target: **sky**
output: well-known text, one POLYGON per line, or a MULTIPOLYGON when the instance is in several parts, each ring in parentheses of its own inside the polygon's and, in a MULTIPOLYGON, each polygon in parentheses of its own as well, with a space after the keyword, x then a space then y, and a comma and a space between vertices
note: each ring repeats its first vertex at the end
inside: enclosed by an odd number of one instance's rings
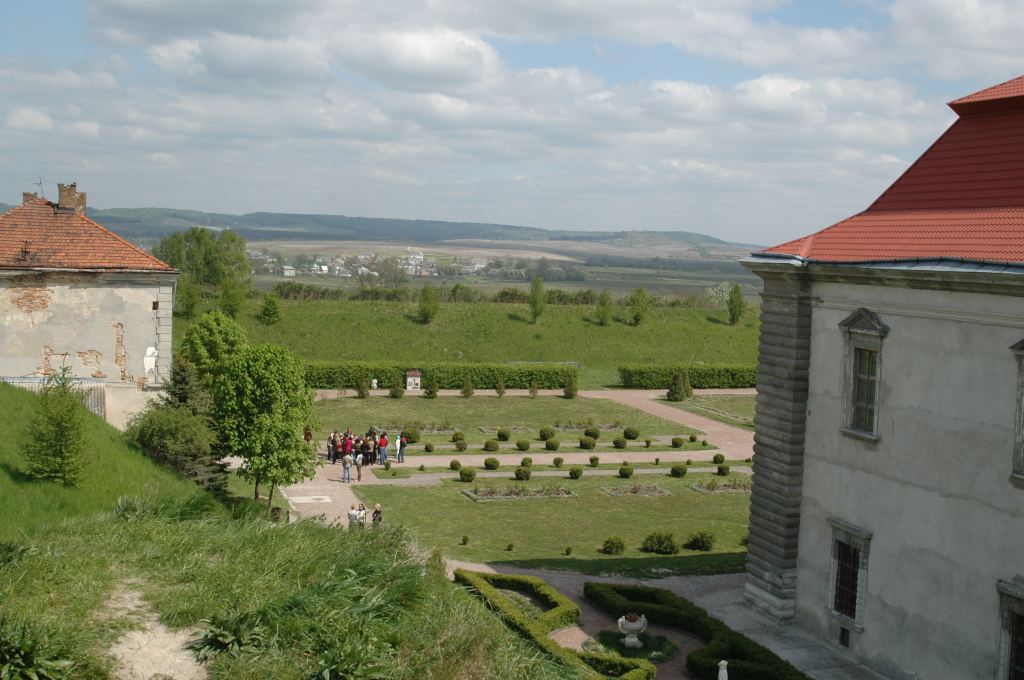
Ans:
POLYGON ((864 209, 956 118, 944 102, 1024 73, 1024 4, 1018 0, 849 0, 845 2, 754 0, 376 0, 7 0, 0 21, 0 201, 14 203, 41 178, 47 197, 55 196, 57 182, 77 181, 93 207, 169 207, 233 213, 272 211, 489 222, 563 229, 642 229, 695 231, 743 243, 773 244, 804 235, 864 209))

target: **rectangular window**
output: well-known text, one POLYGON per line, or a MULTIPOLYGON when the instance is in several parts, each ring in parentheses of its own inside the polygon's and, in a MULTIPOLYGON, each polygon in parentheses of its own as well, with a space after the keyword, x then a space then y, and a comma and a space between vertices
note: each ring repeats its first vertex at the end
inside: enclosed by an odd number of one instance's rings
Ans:
POLYGON ((1017 613, 1011 615, 1010 626, 1010 641, 1008 675, 1008 680, 1024 680, 1024 615, 1017 613))
POLYGON ((853 418, 851 426, 855 429, 867 432, 874 432, 877 399, 878 367, 878 351, 860 348, 854 348, 853 375, 853 418))
POLYGON ((860 562, 860 549, 842 541, 835 540, 835 558, 836 562, 834 608, 836 612, 851 619, 856 619, 857 611, 858 586, 860 562))

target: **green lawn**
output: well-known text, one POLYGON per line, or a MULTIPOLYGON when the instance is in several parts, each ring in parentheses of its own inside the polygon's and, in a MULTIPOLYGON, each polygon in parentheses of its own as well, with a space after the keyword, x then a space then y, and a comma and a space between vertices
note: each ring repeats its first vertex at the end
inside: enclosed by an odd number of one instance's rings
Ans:
POLYGON ((693 397, 681 402, 673 402, 662 400, 668 405, 732 425, 746 429, 753 430, 756 395, 703 395, 693 397))
MULTIPOLYGON (((458 361, 475 362, 533 361, 575 361, 581 365, 581 385, 585 390, 618 383, 617 366, 626 363, 679 363, 694 362, 755 364, 757 359, 758 315, 747 313, 736 327, 728 324, 725 312, 677 308, 656 308, 640 326, 623 324, 624 308, 616 308, 617 320, 605 328, 592 322, 593 307, 549 305, 537 324, 530 324, 527 305, 488 303, 444 303, 433 322, 423 326, 415 320, 415 304, 383 302, 283 301, 282 320, 273 326, 264 326, 254 318, 261 301, 250 300, 239 318, 252 341, 283 344, 305 359, 332 360, 458 361)), ((174 339, 180 340, 188 322, 175 317, 174 339)))
MULTIPOLYGON (((627 426, 635 426, 640 432, 640 442, 632 442, 632 446, 642 447, 643 437, 662 435, 687 435, 696 431, 610 400, 551 397, 475 396, 469 399, 460 397, 441 397, 433 399, 407 395, 401 399, 370 397, 366 399, 347 398, 317 402, 316 409, 321 426, 317 433, 318 440, 324 442, 329 431, 336 428, 343 433, 349 425, 357 433, 364 432, 372 425, 392 433, 406 427, 445 429, 453 428, 464 433, 468 442, 479 444, 495 436, 495 432, 483 432, 480 428, 523 427, 529 430, 520 432, 513 430, 511 441, 502 444, 512 447, 517 439, 530 439, 536 449, 539 428, 547 426, 571 425, 575 431, 556 433, 564 449, 570 448, 572 440, 578 440, 582 429, 588 421, 598 425, 615 425, 615 430, 604 431, 600 441, 609 442, 627 426)), ((422 442, 446 443, 450 441, 450 434, 423 434, 422 442)))
POLYGON ((441 487, 357 486, 354 490, 365 503, 382 503, 388 523, 408 529, 424 549, 438 548, 450 558, 480 562, 506 562, 539 567, 577 570, 587 573, 618 573, 632 575, 649 575, 677 573, 710 573, 741 570, 745 549, 740 542, 746 534, 750 495, 701 495, 688 487, 694 480, 712 477, 706 474, 693 474, 681 479, 650 474, 624 481, 615 477, 584 477, 579 480, 538 478, 524 484, 531 487, 559 484, 576 491, 577 498, 562 498, 474 502, 460 492, 476 485, 509 485, 513 481, 481 479, 471 484, 448 480, 441 487), (658 557, 638 551, 644 536, 653 531, 671 531, 681 540, 698 531, 711 531, 717 539, 713 553, 699 553, 683 550, 678 556, 658 557), (657 497, 631 498, 612 497, 598 487, 628 486, 634 482, 657 485, 672 495, 657 497), (627 552, 614 558, 598 552, 605 538, 617 534, 625 540, 627 552), (572 546, 572 556, 564 556, 565 547, 572 546), (462 536, 469 536, 468 545, 461 545, 462 536), (515 546, 511 552, 505 549, 510 542, 515 546))

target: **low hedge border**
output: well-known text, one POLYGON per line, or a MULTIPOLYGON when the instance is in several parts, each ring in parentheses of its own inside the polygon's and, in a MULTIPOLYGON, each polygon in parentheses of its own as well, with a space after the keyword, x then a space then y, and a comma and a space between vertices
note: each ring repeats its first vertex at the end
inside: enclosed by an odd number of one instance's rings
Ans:
POLYGON ((502 377, 506 389, 528 389, 534 382, 539 389, 562 389, 574 378, 578 381, 578 367, 565 365, 550 365, 475 363, 400 364, 383 362, 337 361, 312 361, 305 364, 307 386, 313 389, 355 389, 360 379, 368 382, 375 377, 380 387, 390 385, 396 379, 404 380, 406 371, 416 369, 423 371, 421 385, 427 385, 432 377, 437 378, 438 389, 462 389, 468 378, 475 389, 495 389, 502 377))
POLYGON ((568 667, 584 672, 589 677, 597 678, 611 675, 622 680, 653 680, 657 671, 652 663, 642 659, 627 659, 615 654, 578 653, 560 645, 546 636, 552 631, 576 623, 580 613, 579 607, 540 578, 528 576, 490 574, 457 569, 454 573, 454 580, 476 592, 491 608, 499 614, 506 624, 568 667), (537 598, 554 607, 535 619, 529 618, 507 597, 497 588, 511 589, 537 598))
POLYGON ((638 389, 669 389, 674 374, 681 370, 687 370, 691 387, 697 389, 720 388, 744 388, 756 386, 757 367, 748 365, 704 364, 681 365, 624 365, 619 367, 620 382, 623 387, 638 389))
POLYGON ((718 676, 718 662, 723 659, 729 661, 728 671, 731 680, 811 680, 806 675, 765 647, 732 629, 693 603, 666 590, 640 586, 588 582, 584 584, 584 596, 612 616, 617 617, 629 612, 643 613, 650 622, 669 626, 694 635, 706 643, 705 647, 687 655, 686 669, 697 678, 704 680, 715 680, 718 676))

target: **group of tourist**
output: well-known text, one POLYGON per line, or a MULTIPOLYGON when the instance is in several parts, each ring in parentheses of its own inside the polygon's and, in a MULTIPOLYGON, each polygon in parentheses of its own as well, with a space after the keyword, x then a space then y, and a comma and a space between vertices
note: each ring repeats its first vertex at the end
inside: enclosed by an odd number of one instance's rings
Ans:
POLYGON ((372 427, 364 436, 356 436, 350 427, 343 435, 335 429, 329 436, 326 446, 326 457, 333 465, 340 461, 343 467, 343 482, 351 482, 351 468, 355 467, 357 477, 356 481, 361 481, 361 470, 364 465, 371 466, 378 463, 385 464, 389 462, 389 448, 394 451, 396 462, 403 463, 408 442, 405 436, 399 435, 393 445, 386 432, 378 432, 372 427))
MULTIPOLYGON (((349 528, 364 527, 367 523, 368 511, 363 503, 352 504, 347 516, 349 528)), ((371 526, 380 526, 382 522, 382 509, 381 504, 377 503, 374 508, 373 512, 369 516, 371 526)))

